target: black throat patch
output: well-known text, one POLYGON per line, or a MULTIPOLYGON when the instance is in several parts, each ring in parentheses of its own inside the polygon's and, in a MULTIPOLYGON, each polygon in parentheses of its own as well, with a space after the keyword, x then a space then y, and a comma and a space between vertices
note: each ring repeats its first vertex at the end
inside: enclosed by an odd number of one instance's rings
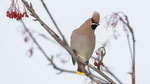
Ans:
POLYGON ((91 27, 94 31, 96 29, 97 25, 92 25, 91 27))

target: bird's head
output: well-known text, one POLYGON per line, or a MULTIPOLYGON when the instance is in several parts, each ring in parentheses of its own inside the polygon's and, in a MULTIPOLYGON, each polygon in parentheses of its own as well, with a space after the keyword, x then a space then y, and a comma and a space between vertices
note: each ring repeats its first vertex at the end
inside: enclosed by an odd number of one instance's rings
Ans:
POLYGON ((91 20, 91 24, 90 25, 93 30, 95 30, 99 24, 100 16, 98 12, 94 12, 92 17, 91 20))

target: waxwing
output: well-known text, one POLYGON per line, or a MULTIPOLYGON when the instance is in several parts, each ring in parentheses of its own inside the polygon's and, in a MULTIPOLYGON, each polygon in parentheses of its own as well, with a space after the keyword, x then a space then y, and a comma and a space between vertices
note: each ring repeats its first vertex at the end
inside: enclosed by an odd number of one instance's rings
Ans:
MULTIPOLYGON (((71 40, 70 45, 71 43, 71 47, 75 54, 84 60, 88 65, 88 62, 90 58, 91 57, 95 47, 95 36, 94 32, 97 27, 99 24, 100 16, 98 12, 94 12, 92 17, 86 20, 79 28, 75 29, 72 33, 71 40)), ((77 73, 84 73, 85 71, 85 65, 83 63, 79 62, 77 62, 78 66, 77 73)), ((75 66, 75 61, 72 57, 72 61, 75 66)))

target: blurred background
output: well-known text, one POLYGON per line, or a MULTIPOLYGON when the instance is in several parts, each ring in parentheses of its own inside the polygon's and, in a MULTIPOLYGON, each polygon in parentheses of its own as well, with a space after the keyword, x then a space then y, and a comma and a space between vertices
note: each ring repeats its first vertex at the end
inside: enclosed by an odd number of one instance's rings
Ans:
MULTIPOLYGON (((128 17, 135 34, 136 44, 136 84, 150 84, 149 79, 150 69, 149 65, 150 63, 149 59, 150 59, 149 55, 150 39, 149 40, 150 32, 150 24, 149 26, 150 12, 149 13, 150 4, 149 6, 150 1, 148 0, 88 0, 44 0, 49 9, 58 25, 65 36, 68 42, 70 42, 70 38, 72 31, 80 26, 87 19, 91 17, 94 11, 96 11, 100 13, 101 20, 102 24, 96 29, 95 33, 97 41, 96 42, 96 46, 95 51, 99 47, 105 42, 110 39, 106 47, 107 52, 105 56, 103 61, 106 66, 108 66, 111 71, 125 84, 131 84, 131 75, 128 74, 128 72, 131 72, 131 58, 128 46, 126 35, 121 27, 122 26, 118 26, 117 40, 113 38, 109 39, 111 36, 113 30, 105 28, 102 21, 104 17, 111 14, 115 12, 121 11, 125 13, 128 17)), ((32 41, 29 37, 29 42, 24 42, 24 38, 29 36, 23 34, 23 28, 22 24, 14 19, 10 19, 6 16, 6 12, 9 8, 11 4, 11 0, 0 0, 0 84, 61 84, 59 83, 67 84, 88 84, 90 81, 90 79, 84 76, 76 75, 78 74, 63 73, 59 74, 59 71, 55 70, 49 63, 43 55, 37 48, 35 44, 34 45, 32 41), (34 47, 32 57, 30 57, 29 49, 32 47, 34 47)), ((29 18, 25 18, 23 19, 25 23, 39 43, 45 51, 51 58, 52 54, 55 58, 54 61, 58 66, 68 70, 72 70, 76 71, 76 66, 72 66, 71 58, 68 53, 55 42, 49 41, 38 35, 38 33, 44 34, 53 40, 51 36, 46 32, 38 22, 33 21, 33 17, 29 16, 29 18)), ((51 21, 42 5, 40 0, 26 0, 32 3, 33 7, 42 20, 55 31, 57 32, 56 29, 51 21)), ((90 63, 93 64, 93 60, 90 60, 90 63)), ((20 4, 20 0, 18 0, 20 4)), ((92 54, 95 55, 95 53, 92 54)))

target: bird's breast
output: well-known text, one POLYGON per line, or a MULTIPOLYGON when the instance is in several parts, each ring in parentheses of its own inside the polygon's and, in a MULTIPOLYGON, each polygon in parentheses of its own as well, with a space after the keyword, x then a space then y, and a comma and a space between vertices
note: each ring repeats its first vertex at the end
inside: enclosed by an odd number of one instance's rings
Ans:
POLYGON ((79 37, 75 40, 74 41, 72 47, 74 49, 77 51, 77 55, 81 57, 82 59, 87 60, 89 59, 92 54, 95 47, 95 36, 93 35, 94 36, 91 35, 87 36, 89 35, 85 35, 83 34, 76 37, 79 37))

